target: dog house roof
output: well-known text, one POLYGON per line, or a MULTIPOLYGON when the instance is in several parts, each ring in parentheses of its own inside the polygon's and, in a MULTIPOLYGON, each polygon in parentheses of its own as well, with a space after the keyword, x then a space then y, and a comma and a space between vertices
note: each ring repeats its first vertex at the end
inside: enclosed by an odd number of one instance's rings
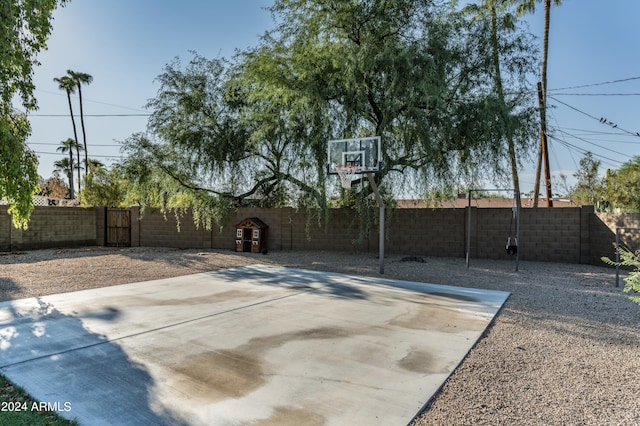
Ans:
POLYGON ((268 228, 268 226, 263 222, 259 219, 255 217, 250 217, 252 218, 246 218, 244 219, 236 225, 236 228, 242 228, 263 229, 268 228))

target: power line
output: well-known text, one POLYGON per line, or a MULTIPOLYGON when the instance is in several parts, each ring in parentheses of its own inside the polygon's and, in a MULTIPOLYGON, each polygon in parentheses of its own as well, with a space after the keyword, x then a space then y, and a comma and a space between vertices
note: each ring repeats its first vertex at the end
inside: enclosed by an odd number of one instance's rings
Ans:
POLYGON ((598 86, 618 83, 636 80, 640 80, 640 77, 630 77, 632 78, 628 78, 608 81, 597 83, 588 84, 576 86, 566 87, 554 89, 549 89, 548 92, 554 91, 565 90, 571 90, 580 88, 593 87, 598 86))
MULTIPOLYGON (((117 147, 122 146, 119 144, 89 144, 90 147, 117 147)), ((62 144, 58 143, 46 143, 30 142, 27 144, 32 145, 42 145, 55 146, 59 146, 62 144)))
POLYGON ((624 162, 607 157, 600 154, 594 153, 593 152, 577 146, 551 135, 548 135, 549 138, 553 139, 569 148, 573 149, 583 154, 590 152, 595 156, 608 161, 612 166, 616 166, 613 163, 620 165, 624 164, 624 162))
MULTIPOLYGON (((614 135, 626 137, 633 136, 631 137, 636 137, 638 136, 634 134, 628 135, 630 134, 622 134, 618 132, 608 132, 592 130, 587 129, 569 128, 568 127, 563 129, 574 131, 584 132, 591 135, 614 135)), ((554 128, 560 129, 563 127, 557 126, 554 128)))
POLYGON ((631 135, 640 137, 640 132, 632 132, 624 129, 620 127, 616 124, 610 121, 603 117, 598 118, 566 103, 559 100, 552 96, 548 96, 553 100, 588 117, 598 121, 603 124, 609 125, 610 127, 615 128, 623 132, 627 133, 631 135))
POLYGON ((632 157, 634 156, 627 154, 607 148, 604 147, 588 140, 558 129, 558 131, 566 135, 584 142, 594 146, 600 149, 619 155, 630 158, 634 158, 632 157))
MULTIPOLYGON (((48 155, 63 156, 67 157, 69 155, 58 152, 54 153, 50 152, 32 151, 35 153, 41 155, 48 155)), ((123 156, 109 155, 91 155, 91 157, 100 158, 115 159, 119 159, 124 158, 123 156)))
POLYGON ((640 93, 555 93, 552 95, 557 96, 640 96, 640 93))
MULTIPOLYGON (((135 111, 139 111, 141 112, 145 110, 143 110, 139 108, 135 108, 123 106, 115 104, 87 99, 83 97, 83 102, 88 102, 100 104, 135 111)), ((35 91, 40 92, 51 94, 59 96, 66 96, 67 95, 59 92, 54 92, 40 89, 36 89, 35 91)), ((75 99, 77 99, 80 97, 76 96, 71 96, 75 99)))

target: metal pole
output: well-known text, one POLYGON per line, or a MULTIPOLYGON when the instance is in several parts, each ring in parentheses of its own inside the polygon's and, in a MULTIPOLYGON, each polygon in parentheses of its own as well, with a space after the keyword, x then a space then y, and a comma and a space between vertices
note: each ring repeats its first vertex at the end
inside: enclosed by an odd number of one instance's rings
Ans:
POLYGON ((616 243, 615 247, 616 251, 616 287, 619 287, 619 260, 620 262, 619 255, 619 232, 620 228, 616 228, 616 243))
POLYGON ((370 184, 373 190, 378 202, 380 210, 379 211, 379 220, 380 224, 379 233, 379 259, 380 263, 379 268, 379 273, 384 275, 384 248, 385 226, 385 208, 383 200, 380 194, 377 186, 370 172, 367 176, 370 184))
POLYGON ((519 268, 519 263, 520 241, 520 237, 519 233, 520 229, 520 193, 514 193, 514 197, 516 204, 516 245, 517 247, 515 257, 516 255, 515 262, 515 271, 518 272, 519 268))
POLYGON ((468 195, 467 218, 467 240, 466 263, 466 267, 469 268, 470 266, 470 255, 471 233, 471 194, 472 190, 469 190, 468 195))

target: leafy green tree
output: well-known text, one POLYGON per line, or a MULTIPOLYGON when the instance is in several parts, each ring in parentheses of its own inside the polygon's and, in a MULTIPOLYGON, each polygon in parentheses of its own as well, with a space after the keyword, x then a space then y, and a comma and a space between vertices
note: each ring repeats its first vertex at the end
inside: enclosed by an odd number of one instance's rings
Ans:
POLYGON ((0 34, 2 42, 0 46, 0 199, 5 199, 11 204, 9 209, 15 226, 26 227, 33 207, 33 195, 38 191, 37 156, 28 147, 26 142, 31 130, 26 114, 37 109, 37 103, 34 96, 33 71, 38 64, 37 54, 46 48, 47 38, 51 31, 52 14, 56 7, 64 4, 67 0, 3 0, 0 4, 0 34), (20 100, 25 113, 15 111, 13 102, 16 97, 20 100))
POLYGON ((89 159, 89 172, 87 175, 85 185, 80 195, 81 204, 85 206, 96 206, 119 207, 123 206, 125 202, 128 188, 126 180, 122 177, 121 168, 115 167, 109 170, 101 162, 89 159))
MULTIPOLYGON (((427 0, 407 0, 392 2, 365 2, 277 0, 270 9, 279 25, 263 36, 261 44, 238 55, 233 63, 219 59, 209 60, 196 56, 184 69, 177 60, 168 65, 158 79, 161 87, 156 98, 148 104, 153 111, 147 136, 131 138, 124 144, 130 160, 154 167, 200 200, 207 198, 219 206, 242 205, 258 196, 277 194, 268 202, 313 207, 326 207, 327 193, 332 190, 325 177, 327 140, 376 134, 383 138, 383 168, 375 178, 382 191, 389 194, 410 182, 417 182, 424 191, 443 182, 509 175, 504 166, 509 160, 505 131, 508 127, 525 152, 534 121, 533 109, 522 96, 501 101, 495 92, 493 58, 487 47, 491 35, 487 25, 474 25, 466 15, 427 0), (505 123, 504 105, 508 103, 509 123, 505 123)), ((519 92, 534 61, 530 43, 502 42, 500 54, 509 85, 504 91, 519 92)), ((362 201, 370 195, 369 185, 353 185, 362 201)))
POLYGON ((596 160, 591 152, 587 152, 584 157, 580 160, 580 167, 573 176, 577 179, 576 185, 572 188, 571 195, 573 200, 582 205, 588 205, 599 206, 603 200, 603 182, 599 175, 599 168, 601 164, 601 160, 596 160))
POLYGON ((637 157, 625 163, 617 170, 608 170, 604 179, 604 198, 611 203, 613 208, 628 212, 640 212, 640 157, 637 157))
POLYGON ((83 101, 82 96, 82 85, 89 85, 93 81, 93 77, 89 74, 70 70, 67 70, 67 75, 76 83, 78 91, 79 99, 80 116, 81 126, 83 137, 84 159, 85 179, 89 169, 89 163, 87 142, 85 125, 84 122, 83 101))

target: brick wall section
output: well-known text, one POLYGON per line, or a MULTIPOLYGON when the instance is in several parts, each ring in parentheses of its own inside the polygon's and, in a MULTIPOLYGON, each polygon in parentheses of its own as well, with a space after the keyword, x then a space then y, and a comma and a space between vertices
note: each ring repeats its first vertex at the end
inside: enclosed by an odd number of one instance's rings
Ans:
MULTIPOLYGON (((282 209, 239 209, 232 211, 221 231, 218 226, 213 231, 196 230, 189 214, 182 217, 180 233, 176 228, 175 218, 170 214, 166 220, 158 210, 147 210, 139 225, 140 245, 235 250, 235 225, 247 217, 257 217, 269 226, 267 244, 268 250, 317 250, 378 252, 378 209, 372 209, 370 229, 360 239, 360 224, 354 213, 347 209, 332 209, 327 218, 321 212, 286 208, 282 209)), ((398 209, 386 211, 386 225, 385 253, 392 254, 452 257, 465 257, 466 251, 467 209, 398 209)), ((579 207, 558 209, 523 209, 521 214, 519 252, 521 260, 538 260, 577 263, 588 258, 589 246, 583 242, 588 239, 588 229, 581 225, 585 214, 579 207)), ((511 208, 480 209, 473 207, 471 215, 471 258, 496 259, 511 259, 505 249, 508 236, 515 237, 515 222, 511 222, 511 208)))
MULTIPOLYGON (((620 227, 635 228, 640 228, 640 213, 627 213, 623 214, 607 213, 599 213, 591 216, 590 220, 591 224, 590 236, 591 240, 590 249, 590 258, 589 263, 596 264, 601 264, 601 257, 605 256, 615 260, 615 250, 616 228, 620 227)), ((640 249, 640 230, 620 230, 620 245, 634 251, 640 249)))
POLYGON ((11 228, 11 242, 10 249, 15 250, 35 249, 39 248, 85 246, 96 245, 96 211, 92 208, 35 207, 26 230, 11 228))
MULTIPOLYGON (((397 209, 391 213, 385 225, 386 231, 385 252, 412 255, 439 256, 444 257, 464 257, 466 244, 466 209, 446 209, 397 209)), ((377 242, 377 228, 375 236, 377 242)))
POLYGON ((11 232, 13 227, 11 221, 11 216, 7 212, 9 207, 5 205, 0 205, 0 251, 7 251, 11 250, 11 232))
MULTIPOLYGON (((157 209, 146 209, 140 216, 138 223, 139 246, 186 248, 211 248, 211 232, 195 226, 193 222, 193 216, 189 212, 179 218, 179 230, 177 227, 177 217, 172 213, 167 213, 166 217, 157 209)), ((132 216, 132 222, 137 219, 132 216)))
POLYGON ((522 209, 520 230, 521 240, 521 260, 551 261, 574 263, 580 263, 581 245, 581 208, 558 208, 556 209, 522 209))
MULTIPOLYGON (((132 246, 158 246, 184 248, 208 248, 235 250, 235 225, 247 217, 257 217, 269 226, 267 244, 268 250, 322 250, 378 253, 378 209, 372 209, 370 227, 360 238, 360 223, 354 212, 347 209, 334 209, 325 217, 321 211, 311 211, 288 208, 276 209, 239 209, 231 211, 223 227, 215 226, 213 230, 197 229, 189 212, 181 217, 180 232, 176 227, 175 217, 170 213, 166 218, 156 209, 147 209, 141 217, 139 208, 131 208, 132 223, 131 238, 132 246)), ((640 227, 640 213, 628 214, 593 214, 593 207, 554 209, 522 209, 520 224, 519 259, 524 260, 599 264, 602 256, 614 257, 615 227, 640 227)), ((398 209, 386 212, 385 253, 391 255, 465 257, 466 249, 467 209, 398 209)), ((27 231, 13 228, 6 206, 0 206, 0 247, 1 251, 55 247, 93 245, 105 245, 105 208, 35 207, 27 231)), ((515 224, 511 225, 511 208, 480 209, 473 207, 471 211, 471 258, 510 259, 505 250, 507 237, 515 231, 515 224)), ((621 243, 633 250, 640 249, 640 230, 621 232, 621 243)))

